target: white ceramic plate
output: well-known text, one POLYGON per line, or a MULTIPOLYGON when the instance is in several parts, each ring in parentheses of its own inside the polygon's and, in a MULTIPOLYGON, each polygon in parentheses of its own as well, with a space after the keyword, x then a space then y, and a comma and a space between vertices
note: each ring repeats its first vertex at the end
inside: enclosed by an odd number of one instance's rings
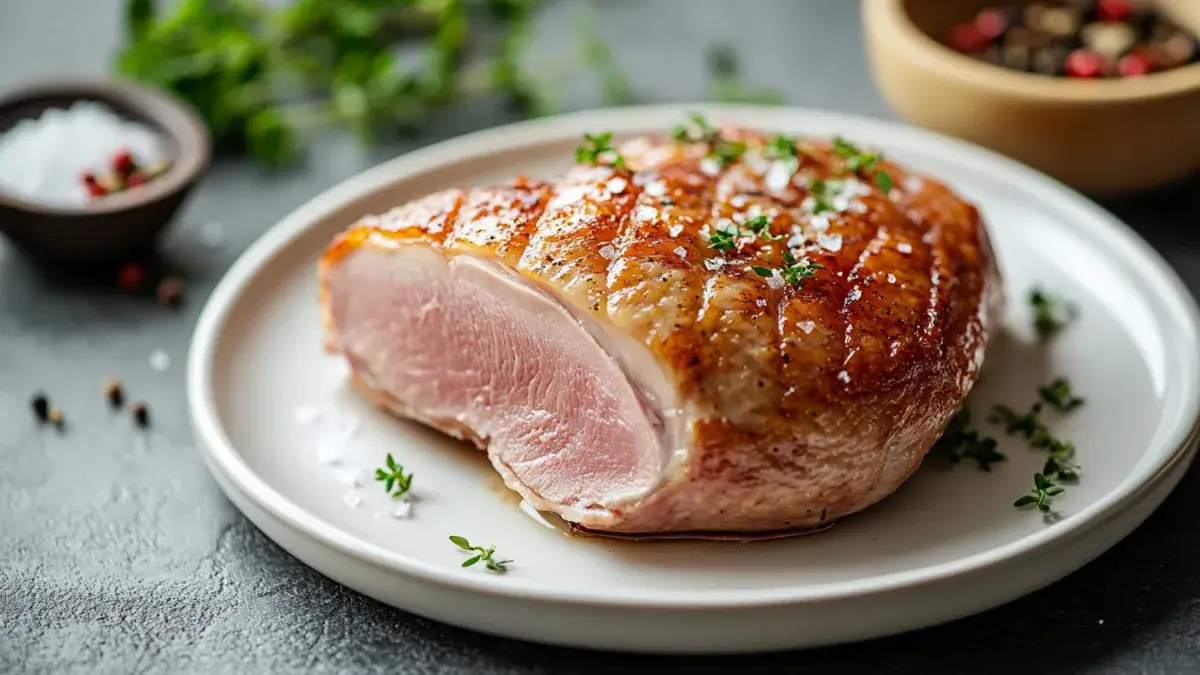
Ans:
POLYGON ((1112 216, 1050 179, 987 151, 912 128, 838 114, 783 108, 688 106, 718 118, 800 134, 843 134, 948 181, 979 205, 993 232, 1011 301, 1006 334, 996 339, 971 405, 978 417, 995 401, 1027 407, 1040 383, 1066 374, 1089 402, 1074 414, 1053 419, 1055 432, 1077 443, 1083 479, 1056 500, 1057 521, 1011 505, 1030 486, 1043 457, 1010 438, 1000 444, 1008 459, 986 474, 966 464, 952 469, 932 458, 899 492, 864 513, 811 537, 746 545, 711 542, 634 543, 572 538, 533 519, 502 487, 480 452, 369 408, 346 388, 344 366, 322 353, 314 264, 327 240, 353 220, 436 189, 505 180, 519 172, 549 176, 567 167, 583 131, 612 130, 622 135, 663 129, 680 117, 680 107, 629 108, 577 114, 485 131, 406 155, 355 177, 302 206, 247 251, 214 292, 197 326, 189 367, 189 396, 196 433, 207 463, 229 497, 257 526, 294 555, 335 580, 389 604, 432 618, 487 632, 551 643, 646 651, 730 652, 817 645, 877 636, 941 622, 992 607, 1048 584, 1082 565, 1130 532, 1164 499, 1190 462, 1200 405, 1200 346, 1194 301, 1160 256, 1112 216), (1034 345, 1024 293, 1036 282, 1079 303, 1081 319, 1047 347, 1034 345), (416 502, 409 518, 393 518, 393 504, 369 475, 390 451, 415 473, 416 502), (458 565, 466 556, 446 539, 455 533, 515 559, 506 575, 458 565), (345 485, 357 469, 363 487, 345 485))

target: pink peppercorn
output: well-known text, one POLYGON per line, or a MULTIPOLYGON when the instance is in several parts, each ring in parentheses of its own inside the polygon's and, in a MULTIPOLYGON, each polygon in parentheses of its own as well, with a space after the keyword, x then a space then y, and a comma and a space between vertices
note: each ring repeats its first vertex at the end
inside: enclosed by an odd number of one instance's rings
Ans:
POLYGON ((1070 53, 1065 62, 1065 71, 1068 76, 1078 78, 1094 78, 1103 76, 1105 63, 1102 57, 1094 52, 1084 49, 1077 49, 1070 53))

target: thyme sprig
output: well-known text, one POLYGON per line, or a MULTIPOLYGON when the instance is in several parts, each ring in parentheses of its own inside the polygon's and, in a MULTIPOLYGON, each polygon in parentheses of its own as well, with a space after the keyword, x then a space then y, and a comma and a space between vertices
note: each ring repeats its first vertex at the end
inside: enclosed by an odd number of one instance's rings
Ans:
POLYGON ((405 474, 403 466, 395 461, 392 454, 388 453, 386 459, 384 468, 377 468, 375 472, 375 480, 384 483, 385 491, 389 493, 393 499, 400 499, 406 496, 411 488, 413 477, 413 473, 405 474))
POLYGON ((507 571, 506 565, 514 561, 510 559, 495 560, 494 556, 496 547, 494 545, 486 547, 472 545, 466 538, 456 535, 450 535, 449 540, 461 549, 475 553, 475 555, 462 563, 462 567, 470 567, 481 562, 491 571, 502 573, 507 571))
POLYGON ((1015 507, 1020 508, 1034 504, 1038 510, 1045 513, 1050 511, 1050 498, 1060 494, 1065 491, 1064 487, 1055 484, 1048 478, 1041 473, 1034 473, 1034 487, 1029 493, 1022 496, 1013 503, 1015 507))

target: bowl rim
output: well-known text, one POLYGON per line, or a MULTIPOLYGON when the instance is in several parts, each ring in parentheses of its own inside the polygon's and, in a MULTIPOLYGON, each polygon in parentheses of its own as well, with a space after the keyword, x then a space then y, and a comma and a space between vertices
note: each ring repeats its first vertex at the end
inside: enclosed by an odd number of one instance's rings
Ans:
POLYGON ((1084 79, 1046 76, 1009 70, 975 60, 948 47, 918 27, 911 18, 905 5, 912 0, 863 0, 863 19, 893 30, 893 36, 903 44, 923 68, 943 76, 957 79, 973 86, 1009 90, 1014 95, 1065 103, 1122 103, 1138 100, 1162 98, 1200 92, 1200 62, 1135 78, 1103 79, 1084 79))
POLYGON ((11 194, 0 192, 0 206, 43 216, 67 218, 84 218, 129 212, 146 205, 162 201, 180 192, 196 181, 210 167, 212 151, 210 134, 205 124, 190 105, 172 95, 131 81, 98 77, 73 77, 24 84, 0 95, 0 111, 45 98, 67 99, 75 101, 93 100, 106 105, 127 108, 148 121, 178 146, 178 153, 164 174, 148 182, 140 190, 117 193, 83 206, 68 206, 31 201, 11 194))

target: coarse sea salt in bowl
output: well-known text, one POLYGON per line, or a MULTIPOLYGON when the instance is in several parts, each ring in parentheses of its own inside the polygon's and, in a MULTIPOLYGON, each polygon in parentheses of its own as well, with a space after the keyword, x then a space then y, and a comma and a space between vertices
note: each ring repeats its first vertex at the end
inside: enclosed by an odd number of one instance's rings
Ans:
POLYGON ((20 249, 43 262, 74 265, 107 264, 152 249, 159 235, 209 166, 212 142, 202 121, 188 105, 157 91, 128 82, 83 79, 38 83, 0 95, 0 230, 20 249), (114 161, 126 163, 130 170, 123 173, 112 168, 114 161), (122 190, 107 178, 121 174, 122 190))

